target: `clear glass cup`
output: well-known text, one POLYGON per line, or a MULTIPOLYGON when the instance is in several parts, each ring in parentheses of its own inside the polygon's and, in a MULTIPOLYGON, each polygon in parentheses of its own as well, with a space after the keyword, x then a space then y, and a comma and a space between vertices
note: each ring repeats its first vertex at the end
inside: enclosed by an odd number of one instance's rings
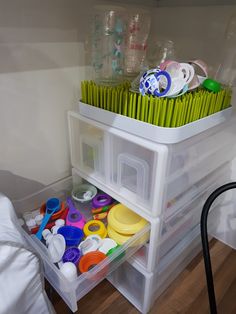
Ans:
POLYGON ((98 5, 95 8, 92 31, 92 48, 91 46, 92 63, 95 74, 95 80, 98 84, 105 85, 114 85, 118 84, 122 81, 124 72, 124 45, 126 25, 125 9, 123 7, 98 5))
POLYGON ((127 24, 127 28, 125 44, 126 46, 125 51, 124 70, 124 74, 127 79, 132 79, 138 75, 143 66, 145 60, 147 47, 147 40, 149 35, 151 20, 149 11, 143 10, 138 10, 137 12, 133 11, 128 11, 127 24))

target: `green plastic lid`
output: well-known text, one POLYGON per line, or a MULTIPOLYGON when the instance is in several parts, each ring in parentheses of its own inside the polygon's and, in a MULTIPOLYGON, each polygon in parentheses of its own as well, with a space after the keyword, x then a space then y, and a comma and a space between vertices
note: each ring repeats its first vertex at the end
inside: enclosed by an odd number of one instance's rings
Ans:
POLYGON ((216 92, 215 93, 220 91, 221 89, 221 84, 218 82, 212 79, 207 79, 203 81, 203 84, 202 82, 203 87, 212 92, 216 92))
MULTIPOLYGON (((106 255, 108 256, 113 254, 120 246, 120 245, 115 246, 117 247, 112 248, 108 251, 106 255)), ((124 257, 125 256, 125 252, 122 252, 122 253, 118 255, 118 257, 114 260, 118 260, 124 257)))

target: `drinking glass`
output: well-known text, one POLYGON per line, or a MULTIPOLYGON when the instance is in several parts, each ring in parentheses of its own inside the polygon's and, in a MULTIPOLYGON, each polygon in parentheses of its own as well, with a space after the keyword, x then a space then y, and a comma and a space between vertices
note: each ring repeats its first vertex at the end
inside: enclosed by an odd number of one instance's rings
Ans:
POLYGON ((124 37, 126 28, 125 9, 121 7, 113 6, 105 6, 101 5, 95 7, 94 20, 93 18, 92 41, 92 63, 95 74, 95 80, 98 84, 105 85, 114 85, 118 84, 122 81, 124 72, 124 37))

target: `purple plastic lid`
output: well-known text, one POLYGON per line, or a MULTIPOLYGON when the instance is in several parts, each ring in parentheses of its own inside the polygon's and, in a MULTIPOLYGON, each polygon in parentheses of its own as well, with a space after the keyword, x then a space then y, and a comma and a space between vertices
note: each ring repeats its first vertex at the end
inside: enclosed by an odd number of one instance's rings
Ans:
POLYGON ((75 263, 73 264, 77 265, 81 257, 81 253, 79 249, 75 247, 70 247, 72 248, 68 248, 65 252, 62 258, 63 263, 70 262, 75 263))
POLYGON ((100 193, 96 195, 92 200, 92 204, 94 208, 98 208, 109 205, 112 203, 112 199, 111 196, 105 193, 100 193))

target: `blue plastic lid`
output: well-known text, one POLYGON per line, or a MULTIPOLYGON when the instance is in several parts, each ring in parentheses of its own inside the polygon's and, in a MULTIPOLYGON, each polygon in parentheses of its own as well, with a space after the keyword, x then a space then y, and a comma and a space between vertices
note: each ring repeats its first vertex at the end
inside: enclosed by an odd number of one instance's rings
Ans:
POLYGON ((82 229, 80 229, 74 226, 63 226, 59 228, 57 233, 62 235, 65 239, 67 247, 68 246, 77 246, 82 240, 84 236, 82 229))

